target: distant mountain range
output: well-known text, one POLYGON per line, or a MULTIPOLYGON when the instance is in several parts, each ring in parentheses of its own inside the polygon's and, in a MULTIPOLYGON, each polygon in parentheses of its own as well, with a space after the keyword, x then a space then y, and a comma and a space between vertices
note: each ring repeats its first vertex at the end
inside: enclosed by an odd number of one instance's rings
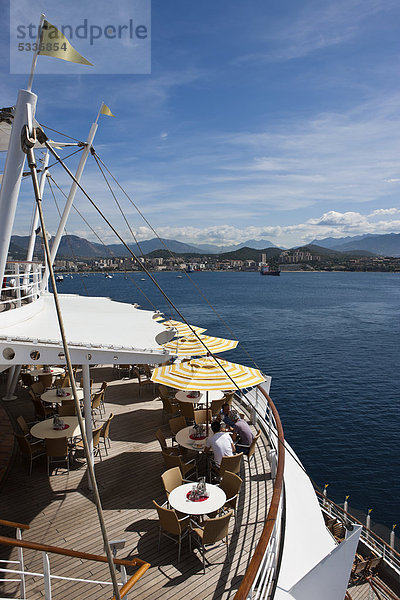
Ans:
MULTIPOLYGON (((166 248, 174 254, 217 254, 235 251, 245 247, 249 247, 260 250, 268 247, 273 248, 278 247, 268 240, 249 240, 240 244, 227 246, 205 245, 197 246, 184 243, 175 240, 154 238, 142 241, 138 244, 127 244, 136 255, 148 254, 157 250, 162 250, 166 248)), ((127 257, 130 255, 126 248, 121 244, 104 245, 92 242, 74 235, 68 235, 62 237, 58 253, 58 257, 94 258, 127 257)), ((11 241, 10 253, 14 256, 18 258, 25 256, 29 241, 29 236, 21 236, 13 235, 11 241)), ((42 255, 41 240, 37 237, 35 247, 35 254, 42 255)))
POLYGON ((389 234, 370 234, 354 236, 349 236, 341 238, 333 238, 315 239, 310 243, 313 244, 341 252, 360 250, 368 251, 377 255, 384 256, 400 257, 400 234, 391 233, 389 234))
MULTIPOLYGON (((165 246, 174 254, 224 254, 237 252, 244 248, 261 251, 267 249, 273 250, 272 255, 279 253, 281 249, 268 240, 248 240, 240 244, 227 246, 205 245, 198 246, 184 243, 174 240, 153 238, 138 243, 140 247, 136 244, 128 244, 132 251, 137 255, 148 254, 158 250, 165 250, 165 246)), ((338 252, 344 252, 369 253, 378 255, 400 257, 400 234, 367 235, 339 238, 327 238, 311 242, 308 246, 316 246, 338 252)), ((59 258, 73 257, 78 258, 102 258, 123 257, 129 256, 127 249, 121 244, 104 245, 92 242, 74 235, 62 236, 58 254, 59 258)), ((11 240, 10 253, 15 259, 23 259, 26 255, 29 240, 29 236, 18 236, 14 235, 11 240)), ((42 256, 41 240, 37 238, 35 248, 35 255, 42 256)))

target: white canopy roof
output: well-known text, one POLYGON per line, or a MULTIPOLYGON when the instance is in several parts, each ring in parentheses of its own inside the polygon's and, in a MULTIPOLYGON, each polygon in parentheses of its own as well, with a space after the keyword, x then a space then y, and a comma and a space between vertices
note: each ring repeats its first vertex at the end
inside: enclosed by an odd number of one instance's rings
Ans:
MULTIPOLYGON (((153 312, 138 309, 132 305, 113 301, 108 298, 60 294, 59 299, 67 340, 73 362, 80 364, 103 363, 107 360, 112 363, 143 363, 158 364, 169 359, 169 353, 159 346, 173 337, 174 331, 169 331, 152 319, 153 312)), ((62 350, 61 337, 52 294, 46 292, 34 303, 0 313, 0 350, 2 354, 0 361, 10 365, 32 363, 31 351, 40 351, 41 355, 40 362, 51 363, 63 362, 59 355, 62 350)))

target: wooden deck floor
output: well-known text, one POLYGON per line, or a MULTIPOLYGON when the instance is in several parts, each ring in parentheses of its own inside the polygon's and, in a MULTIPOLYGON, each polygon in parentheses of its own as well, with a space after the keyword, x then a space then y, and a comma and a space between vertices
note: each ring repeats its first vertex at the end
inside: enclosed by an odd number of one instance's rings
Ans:
MULTIPOLYGON (((140 599, 173 598, 177 600, 189 597, 193 600, 233 598, 257 544, 266 516, 272 491, 265 443, 260 440, 255 457, 249 465, 243 462, 241 475, 244 480, 237 510, 238 532, 234 531, 232 520, 230 527, 230 562, 224 545, 209 552, 210 564, 203 575, 201 557, 196 549, 190 555, 187 540, 183 542, 181 563, 177 564, 177 545, 164 537, 158 552, 158 519, 152 505, 153 498, 160 503, 166 500, 160 477, 164 469, 155 432, 161 425, 166 435, 169 430, 163 417, 161 402, 155 398, 150 386, 140 394, 134 379, 113 381, 112 369, 96 368, 90 371, 97 387, 103 379, 111 382, 106 393, 106 414, 114 413, 111 431, 112 446, 108 457, 103 456, 103 462, 96 458, 96 472, 109 538, 126 540, 126 548, 118 553, 118 557, 137 556, 151 563, 151 568, 135 587, 130 596, 140 599)), ((84 468, 74 468, 68 474, 63 469, 49 478, 46 473, 45 460, 35 461, 32 476, 29 477, 26 465, 17 457, 0 493, 0 518, 29 524, 31 528, 23 535, 25 539, 98 554, 102 554, 102 541, 96 513, 84 468)), ((51 560, 52 574, 109 580, 107 569, 102 565, 52 555, 51 560)), ((57 581, 53 585, 53 599, 71 598, 112 598, 112 589, 80 583, 57 581)), ((7 406, 15 417, 21 414, 31 421, 33 416, 31 406, 26 392, 20 390, 20 398, 7 406)), ((43 580, 30 577, 27 581, 28 598, 32 600, 43 598, 43 580)), ((42 559, 40 553, 25 551, 25 566, 32 571, 42 571, 42 559)), ((0 586, 0 597, 18 598, 18 584, 8 583, 0 586)), ((1 558, 10 556, 9 550, 0 546, 1 558)), ((1 527, 1 534, 13 536, 11 531, 1 527)))

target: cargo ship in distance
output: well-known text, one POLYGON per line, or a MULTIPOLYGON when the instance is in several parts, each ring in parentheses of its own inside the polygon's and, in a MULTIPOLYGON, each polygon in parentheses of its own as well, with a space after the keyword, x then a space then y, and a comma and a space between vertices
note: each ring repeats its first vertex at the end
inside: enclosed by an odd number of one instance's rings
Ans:
POLYGON ((268 275, 273 276, 280 276, 281 271, 278 269, 271 269, 269 265, 262 265, 260 269, 260 274, 264 276, 268 275))

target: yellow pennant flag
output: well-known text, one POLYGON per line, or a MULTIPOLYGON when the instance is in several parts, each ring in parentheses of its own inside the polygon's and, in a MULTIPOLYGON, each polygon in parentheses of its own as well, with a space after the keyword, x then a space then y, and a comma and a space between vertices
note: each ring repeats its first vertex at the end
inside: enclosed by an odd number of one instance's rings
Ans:
POLYGON ((113 115, 109 107, 103 102, 100 110, 100 114, 103 114, 108 116, 115 117, 115 115, 113 115))
POLYGON ((65 36, 57 28, 47 21, 45 20, 43 24, 41 35, 39 54, 54 57, 71 62, 94 66, 92 64, 76 51, 65 36))

